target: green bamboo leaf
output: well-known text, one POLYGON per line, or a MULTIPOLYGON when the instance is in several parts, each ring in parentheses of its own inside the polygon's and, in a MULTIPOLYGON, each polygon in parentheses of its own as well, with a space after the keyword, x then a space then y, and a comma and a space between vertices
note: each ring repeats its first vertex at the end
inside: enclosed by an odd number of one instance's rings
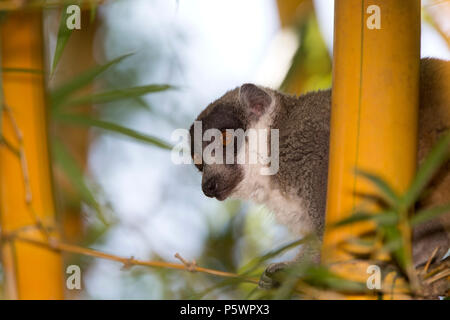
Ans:
POLYGON ((236 287, 240 284, 249 282, 246 279, 242 278, 228 278, 223 280, 222 280, 217 283, 216 284, 209 287, 200 292, 192 294, 189 298, 189 300, 200 300, 204 298, 207 294, 209 294, 214 291, 220 289, 224 290, 229 287, 236 287))
POLYGON ((359 222, 366 221, 373 221, 380 225, 393 225, 397 224, 398 220, 397 214, 393 211, 385 211, 374 213, 360 211, 356 212, 347 218, 341 220, 335 223, 332 227, 339 227, 359 222))
POLYGON ((329 289, 336 291, 347 292, 358 292, 366 290, 366 284, 346 279, 333 272, 326 266, 310 264, 311 265, 302 265, 302 263, 298 264, 293 266, 286 269, 287 273, 300 279, 313 286, 322 288, 329 289))
POLYGON ((423 163, 420 167, 410 187, 406 193, 403 199, 402 204, 403 208, 408 208, 414 204, 427 184, 428 184, 434 175, 449 157, 450 153, 450 130, 442 136, 425 159, 423 163))
POLYGON ((100 205, 91 191, 84 180, 84 174, 78 164, 65 147, 63 143, 58 139, 54 138, 52 142, 52 152, 55 160, 61 167, 73 185, 80 195, 83 201, 90 206, 95 209, 98 214, 98 216, 103 223, 105 222, 104 216, 100 205))
POLYGON ((373 248, 374 247, 376 243, 375 239, 354 238, 352 238, 347 241, 348 243, 364 247, 369 247, 373 248))
POLYGON ((21 68, 6 67, 1 69, 3 70, 1 71, 6 72, 12 72, 23 73, 40 74, 44 74, 44 71, 42 70, 37 69, 21 68))
POLYGON ((94 22, 94 21, 96 17, 98 4, 94 2, 91 2, 90 5, 90 21, 91 23, 94 22))
POLYGON ((123 89, 118 89, 100 93, 98 93, 81 97, 70 100, 64 105, 69 106, 76 106, 83 105, 87 103, 94 104, 98 104, 111 102, 125 99, 138 97, 142 96, 146 94, 164 91, 173 88, 172 86, 164 84, 160 85, 156 84, 151 85, 141 86, 123 89))
POLYGON ((368 180, 377 187, 377 189, 381 192, 383 197, 391 206, 395 207, 399 204, 400 200, 398 196, 394 190, 389 186, 389 184, 379 177, 375 175, 362 170, 356 169, 355 172, 358 175, 363 177, 368 180))
POLYGON ((379 225, 382 226, 396 226, 399 220, 398 213, 394 211, 384 211, 386 212, 375 213, 374 221, 379 225))
POLYGON ((359 212, 353 214, 348 217, 341 220, 332 225, 333 228, 338 227, 344 226, 358 222, 372 220, 375 216, 373 213, 359 212))
POLYGON ((0 11, 0 24, 3 23, 6 18, 8 14, 8 11, 4 10, 6 11, 0 11))
POLYGON ((392 253, 395 259, 401 268, 405 271, 406 265, 406 254, 403 241, 402 239, 402 235, 400 231, 397 226, 389 226, 383 228, 385 239, 382 249, 392 253))
POLYGON ((271 294, 269 291, 265 290, 260 290, 256 285, 254 288, 250 290, 243 300, 269 300, 271 296, 271 294))
POLYGON ((383 251, 392 252, 397 250, 401 248, 402 246, 402 240, 399 238, 395 238, 395 239, 388 241, 386 241, 382 247, 383 251))
POLYGON ((133 139, 168 150, 172 149, 171 145, 155 137, 150 136, 120 125, 106 121, 96 119, 88 117, 78 115, 74 114, 67 114, 55 113, 54 115, 56 119, 67 123, 89 127, 95 127, 103 129, 114 133, 133 138, 133 139))
POLYGON ((286 274, 286 272, 282 271, 278 273, 277 273, 274 278, 276 281, 280 283, 280 286, 273 293, 272 299, 275 300, 286 300, 293 297, 296 288, 300 277, 297 276, 291 273, 292 274, 286 274))
POLYGON ((133 99, 136 103, 137 106, 148 111, 152 111, 152 107, 148 104, 146 100, 145 100, 141 97, 134 97, 133 99))
POLYGON ((98 76, 112 66, 120 62, 124 59, 132 55, 132 54, 126 54, 114 59, 103 65, 96 66, 84 72, 55 89, 50 93, 50 97, 52 102, 52 107, 55 108, 61 105, 66 97, 83 87, 89 84, 98 76))
MULTIPOLYGON (((308 277, 304 280, 308 283, 312 285, 322 287, 333 290, 343 292, 361 292, 367 289, 366 288, 365 283, 362 283, 346 279, 335 274, 329 271, 324 271, 319 268, 316 272, 309 271, 308 277)), ((314 268, 310 270, 315 270, 314 268)))
POLYGON ((411 225, 415 226, 422 223, 437 217, 443 214, 448 213, 450 212, 450 204, 447 204, 447 205, 435 207, 433 208, 421 210, 411 217, 410 221, 411 225))
POLYGON ((298 246, 307 242, 308 241, 312 241, 311 236, 306 236, 304 238, 290 242, 279 247, 259 257, 255 258, 239 269, 244 270, 239 273, 241 276, 245 276, 257 269, 260 265, 269 259, 278 255, 285 251, 298 246))
MULTIPOLYGON (((53 61, 51 70, 51 74, 53 74, 61 57, 65 47, 71 35, 73 30, 67 28, 66 22, 69 15, 67 12, 67 8, 72 4, 68 4, 63 7, 61 14, 60 23, 57 37, 57 41, 53 58, 53 61)), ((79 1, 76 2, 79 4, 79 1)))

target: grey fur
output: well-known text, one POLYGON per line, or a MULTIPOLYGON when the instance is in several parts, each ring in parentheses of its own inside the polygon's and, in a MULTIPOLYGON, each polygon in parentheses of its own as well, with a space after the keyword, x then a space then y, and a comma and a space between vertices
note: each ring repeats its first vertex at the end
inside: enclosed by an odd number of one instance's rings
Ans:
POLYGON ((323 233, 327 184, 329 134, 331 90, 308 93, 299 97, 285 95, 278 93, 277 98, 279 105, 272 127, 280 129, 280 165, 279 172, 272 177, 274 188, 279 188, 285 193, 295 190, 297 197, 302 199, 302 205, 308 214, 318 235, 323 233))
MULTIPOLYGON (((248 84, 242 86, 250 97, 241 98, 240 87, 230 91, 207 107, 196 120, 204 120, 206 127, 219 127, 224 118, 245 130, 259 120, 255 118, 255 113, 250 113, 252 97, 264 104, 263 109, 270 113, 271 121, 270 127, 279 129, 279 160, 280 165, 278 173, 270 177, 269 187, 264 187, 262 183, 245 181, 245 169, 238 165, 217 165, 204 169, 204 178, 215 180, 222 190, 227 190, 227 194, 221 193, 217 198, 221 200, 236 193, 238 197, 263 203, 275 211, 284 206, 283 201, 294 203, 295 210, 287 209, 288 215, 293 215, 283 220, 293 229, 300 224, 308 225, 321 238, 324 227, 328 164, 331 90, 311 92, 299 97, 287 95, 277 91, 248 84), (234 120, 224 113, 224 108, 231 111, 236 119, 234 120), (264 195, 256 197, 247 194, 261 193, 264 195), (271 109, 268 104, 273 102, 271 109)), ((448 76, 449 62, 433 59, 424 59, 422 63, 421 81, 418 160, 421 162, 441 133, 450 127, 450 107, 446 103, 450 91, 449 81, 445 82, 440 78, 448 76)), ((448 234, 443 227, 450 218, 447 214, 443 220, 430 222, 414 231, 414 259, 416 264, 423 263, 437 246, 441 246, 441 255, 449 246, 448 234)), ((448 203, 450 199, 450 165, 446 165, 434 180, 434 188, 429 197, 422 202, 422 207, 448 203)), ((257 105, 258 113, 261 106, 257 105)))

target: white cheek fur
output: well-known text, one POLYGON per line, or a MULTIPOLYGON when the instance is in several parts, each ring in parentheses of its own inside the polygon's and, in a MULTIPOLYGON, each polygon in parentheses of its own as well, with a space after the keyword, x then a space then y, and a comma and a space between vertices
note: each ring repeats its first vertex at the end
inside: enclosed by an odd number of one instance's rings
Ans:
MULTIPOLYGON (((302 202, 295 193, 283 192, 273 184, 272 176, 261 174, 261 169, 265 166, 260 164, 248 164, 249 148, 247 142, 244 149, 242 147, 238 154, 245 153, 245 164, 240 165, 243 171, 244 176, 242 180, 232 192, 230 197, 240 199, 253 201, 258 204, 264 204, 269 210, 273 211, 278 222, 287 225, 291 232, 297 235, 305 235, 313 231, 313 226, 307 213, 302 204, 302 202)), ((270 130, 271 125, 272 113, 275 108, 275 102, 269 107, 269 111, 256 122, 251 128, 254 129, 265 129, 270 130)))

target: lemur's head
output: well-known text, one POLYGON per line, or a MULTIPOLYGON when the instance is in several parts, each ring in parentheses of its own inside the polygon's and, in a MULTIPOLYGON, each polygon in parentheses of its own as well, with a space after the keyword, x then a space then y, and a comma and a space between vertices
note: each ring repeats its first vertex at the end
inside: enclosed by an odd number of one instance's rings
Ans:
POLYGON ((241 128, 244 132, 255 125, 268 110, 274 99, 269 89, 264 89, 252 84, 246 84, 228 92, 220 98, 209 105, 200 114, 190 128, 191 150, 191 155, 197 168, 202 172, 202 190, 206 196, 223 200, 230 196, 245 176, 243 164, 237 164, 237 156, 243 145, 242 140, 235 135, 229 135, 226 130, 231 129, 235 131, 241 128), (209 161, 205 157, 212 154, 216 161, 209 161), (219 145, 221 150, 211 147, 219 145), (217 151, 222 151, 220 156, 217 151), (231 150, 228 154, 225 150, 231 150), (218 159, 222 159, 219 164, 218 159), (229 159, 234 159, 230 163, 229 159))

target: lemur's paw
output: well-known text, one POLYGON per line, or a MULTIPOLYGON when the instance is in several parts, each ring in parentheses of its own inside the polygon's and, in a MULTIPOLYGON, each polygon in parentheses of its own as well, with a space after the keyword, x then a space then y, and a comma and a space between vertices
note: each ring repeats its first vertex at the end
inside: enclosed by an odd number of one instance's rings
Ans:
POLYGON ((268 290, 278 288, 280 285, 280 274, 284 268, 285 269, 288 265, 288 263, 284 262, 280 262, 282 263, 273 263, 268 266, 262 274, 258 283, 259 288, 268 290))

